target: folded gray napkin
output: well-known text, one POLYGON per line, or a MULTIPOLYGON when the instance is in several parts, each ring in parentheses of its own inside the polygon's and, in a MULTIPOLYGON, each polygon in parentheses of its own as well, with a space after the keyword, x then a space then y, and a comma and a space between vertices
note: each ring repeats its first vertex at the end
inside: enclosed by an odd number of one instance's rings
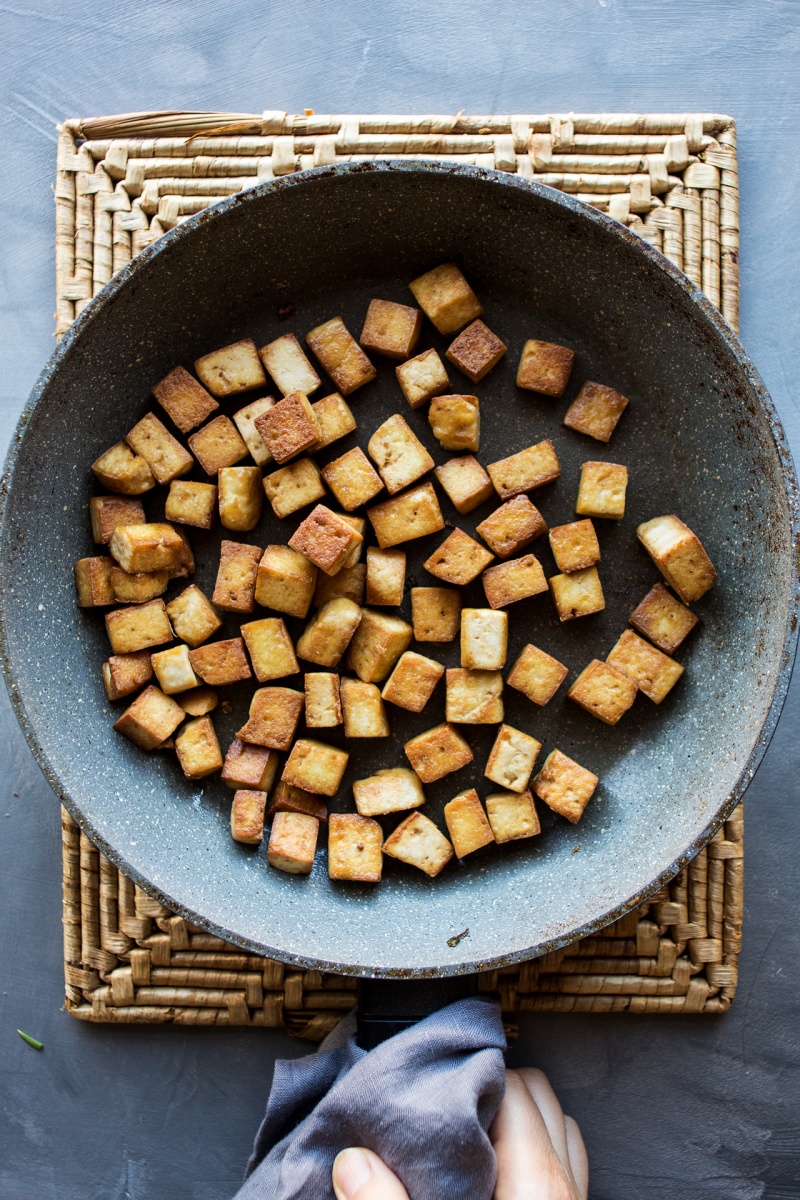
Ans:
POLYGON ((330 1172, 337 1153, 350 1145, 373 1149, 402 1180, 413 1200, 490 1200, 497 1172, 487 1131, 503 1097, 505 1037, 499 1007, 492 1002, 473 998, 454 1002, 367 1053, 355 1041, 355 1014, 345 1017, 314 1054, 301 1059, 277 1061, 266 1113, 257 1135, 244 1183, 234 1200, 334 1200, 330 1172))

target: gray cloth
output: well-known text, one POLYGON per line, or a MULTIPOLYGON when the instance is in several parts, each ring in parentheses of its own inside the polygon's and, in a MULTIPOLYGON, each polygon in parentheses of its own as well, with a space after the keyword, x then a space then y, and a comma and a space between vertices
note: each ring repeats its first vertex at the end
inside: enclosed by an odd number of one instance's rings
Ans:
POLYGON ((314 1054, 301 1059, 277 1061, 265 1118, 259 1129, 244 1183, 234 1200, 335 1200, 331 1182, 332 1163, 339 1151, 351 1145, 373 1149, 404 1183, 412 1200, 490 1200, 496 1177, 495 1158, 486 1132, 503 1098, 505 1037, 498 1005, 482 999, 466 999, 447 1006, 367 1053, 355 1044, 355 1014, 345 1017, 314 1054))

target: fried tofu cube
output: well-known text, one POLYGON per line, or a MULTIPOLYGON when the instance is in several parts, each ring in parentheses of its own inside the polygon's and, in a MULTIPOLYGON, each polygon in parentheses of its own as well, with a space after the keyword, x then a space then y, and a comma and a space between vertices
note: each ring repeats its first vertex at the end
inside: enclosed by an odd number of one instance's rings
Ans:
POLYGON ((186 531, 179 528, 174 531, 181 543, 179 562, 169 570, 169 579, 185 578, 194 573, 196 569, 196 561, 186 531))
POLYGON ((367 448, 370 456, 375 463, 383 481, 392 496, 415 481, 434 467, 434 461, 424 446, 401 415, 395 414, 383 423, 370 438, 367 448))
POLYGON ((415 641, 424 642, 445 643, 454 640, 460 629, 462 603, 460 593, 452 588, 428 587, 413 587, 411 591, 412 621, 415 641))
POLYGON ((303 814, 288 812, 278 812, 273 819, 268 846, 267 856, 270 866, 290 874, 310 874, 313 867, 319 828, 319 822, 316 818, 303 814))
POLYGON ((305 673, 304 680, 305 702, 305 723, 308 728, 331 728, 342 724, 342 712, 340 686, 340 678, 338 674, 326 672, 305 673))
POLYGON ((259 355, 264 366, 284 397, 294 392, 300 392, 308 396, 321 386, 321 381, 294 333, 286 333, 259 349, 259 355))
POLYGON ((412 712, 421 712, 427 704, 437 684, 444 674, 445 668, 438 662, 412 651, 406 651, 399 659, 383 688, 382 695, 384 699, 402 708, 412 712))
POLYGON ((107 697, 111 702, 124 698, 149 682, 154 677, 150 651, 144 650, 136 652, 110 656, 102 668, 102 675, 107 697))
POLYGON ((114 724, 115 729, 129 738, 143 750, 152 750, 169 738, 185 718, 185 712, 171 697, 167 696, 157 687, 151 685, 146 688, 122 714, 114 724))
POLYGON ((510 792, 522 793, 527 788, 535 761, 541 749, 541 743, 531 736, 504 723, 500 728, 486 764, 484 775, 493 782, 510 792))
POLYGON ((463 330, 446 351, 446 358, 474 383, 480 382, 507 352, 507 346, 481 320, 476 319, 463 330))
POLYGON ((108 556, 86 557, 77 561, 74 568, 77 594, 78 607, 95 607, 111 605, 117 602, 112 582, 113 560, 108 556))
POLYGON ((305 394, 295 390, 255 419, 255 427, 276 462, 282 464, 303 451, 315 446, 320 432, 318 420, 305 394))
POLYGON ((200 425, 219 407, 217 402, 201 384, 182 366, 177 366, 152 388, 152 394, 156 401, 161 405, 178 429, 185 434, 200 425))
POLYGON ((528 644, 523 649, 507 677, 507 684, 519 691, 535 704, 542 707, 549 703, 568 674, 568 668, 552 656, 532 644, 528 644))
POLYGON ((199 686, 200 681, 192 668, 189 658, 189 648, 185 645, 179 645, 152 655, 152 666, 161 689, 165 694, 170 695, 188 690, 199 686))
POLYGON ((235 734, 240 740, 276 750, 288 750, 292 743, 304 704, 304 694, 293 689, 282 687, 265 687, 255 690, 250 705, 248 722, 235 734))
POLYGON ((145 572, 129 574, 114 564, 111 571, 111 584, 117 603, 134 604, 144 603, 160 595, 165 591, 169 581, 169 575, 168 571, 145 572))
POLYGON ((476 527, 476 531, 498 557, 506 558, 517 553, 532 541, 548 531, 548 526, 542 515, 526 495, 518 495, 507 501, 498 508, 476 527))
POLYGON ((240 630, 247 649, 256 679, 261 683, 295 674, 299 671, 299 667, 292 642, 282 618, 265 618, 242 624, 240 630))
POLYGON ((492 609, 499 609, 523 599, 548 591, 548 586, 541 563, 532 553, 518 558, 502 563, 485 571, 482 580, 487 599, 492 609))
POLYGON ((320 432, 318 440, 310 449, 315 452, 324 448, 352 432, 357 428, 357 424, 350 408, 344 399, 338 392, 334 392, 311 405, 319 426, 320 432))
POLYGON ((617 464, 593 461, 582 464, 578 495, 575 510, 578 515, 618 520, 624 516, 628 475, 627 467, 617 464))
POLYGON ((144 524, 146 520, 143 506, 140 500, 125 498, 118 496, 99 496, 90 498, 89 507, 93 540, 100 544, 109 544, 116 528, 123 526, 144 524))
POLYGON ((198 676, 207 684, 214 687, 223 686, 253 678, 247 659, 242 638, 230 638, 207 644, 191 650, 189 654, 190 663, 198 676))
POLYGON ((485 567, 493 560, 494 556, 461 529, 456 528, 424 563, 425 569, 438 578, 457 586, 465 586, 478 576, 485 567))
POLYGON ((631 630, 626 630, 608 655, 607 664, 621 671, 638 686, 639 690, 656 704, 660 704, 684 672, 684 668, 674 660, 651 645, 631 630))
POLYGON ((429 408, 429 420, 433 433, 444 449, 478 452, 480 444, 480 405, 477 397, 472 395, 450 394, 434 397, 429 408))
POLYGON ((513 840, 517 840, 535 836, 541 832, 541 827, 533 798, 530 792, 526 790, 521 793, 504 792, 491 795, 486 797, 486 809, 489 821, 495 840, 500 844, 513 840))
POLYGON ((321 822, 327 820, 328 813, 326 803, 317 796, 300 788, 288 784, 281 780, 276 787, 269 809, 270 815, 280 812, 288 812, 301 813, 313 817, 321 822))
POLYGON ((190 436, 189 441, 190 448, 206 474, 210 476, 216 475, 221 468, 235 465, 248 454, 248 448, 236 427, 227 416, 220 415, 190 436))
POLYGON ((256 581, 261 554, 260 547, 226 540, 220 542, 220 560, 212 599, 213 603, 223 610, 240 613, 253 613, 255 606, 255 593, 256 581))
POLYGON ((356 808, 362 817, 371 817, 418 808, 425 803, 426 798, 418 776, 411 769, 395 767, 378 771, 374 775, 353 782, 353 792, 356 808))
POLYGON ((669 584, 685 604, 698 600, 711 588, 717 577, 716 571, 699 539, 686 524, 675 515, 667 515, 642 523, 637 528, 637 536, 644 547, 669 584))
POLYGON ((331 814, 329 825, 328 844, 328 873, 332 880, 352 882, 380 883, 382 872, 382 848, 383 836, 381 826, 377 821, 354 814, 331 814))
POLYGON ((345 736, 349 738, 365 738, 388 737, 390 733, 389 723, 379 688, 375 684, 363 682, 357 679, 343 678, 341 682, 341 699, 343 714, 345 736))
POLYGON ((533 792, 554 811, 574 824, 580 819, 599 782, 598 777, 555 748, 547 757, 533 783, 533 792))
POLYGON ((109 488, 111 491, 127 495, 139 495, 155 487, 156 481, 148 463, 140 454, 136 454, 125 441, 120 441, 99 457, 91 464, 91 470, 102 486, 109 488))
POLYGON ((261 516, 263 495, 261 471, 259 467, 238 466, 219 469, 218 478, 218 492, 220 520, 223 527, 229 530, 242 532, 252 530, 257 524, 261 516))
POLYGON ((349 512, 367 503, 383 489, 383 483, 360 447, 355 447, 339 458, 332 461, 322 471, 322 477, 330 488, 343 508, 349 512))
POLYGON ((105 615, 106 629, 114 654, 131 653, 174 640, 172 631, 163 600, 155 599, 148 603, 119 609, 105 615))
POLYGON ((311 604, 317 576, 317 568, 302 554, 284 545, 268 545, 258 566, 256 582, 255 599, 258 604, 292 616, 305 617, 311 604))
POLYGON ((364 546, 363 540, 366 527, 366 518, 355 516, 351 514, 337 513, 337 515, 357 533, 361 536, 362 541, 353 544, 345 559, 341 570, 351 567, 357 564, 361 561, 362 553, 364 546))
POLYGON ((628 399, 611 387, 593 382, 587 381, 582 386, 575 399, 567 410, 562 422, 565 427, 586 435, 604 443, 609 442, 619 420, 629 403, 628 399))
POLYGON ((255 344, 252 339, 243 339, 203 356, 194 363, 195 372, 208 390, 214 397, 221 398, 264 386, 267 382, 255 344))
POLYGON ((473 754, 467 742, 453 726, 447 723, 443 723, 416 736, 405 743, 404 750, 413 768, 423 783, 432 783, 443 777, 460 769, 473 761, 473 754))
POLYGON ((263 838, 267 792, 239 789, 234 792, 230 818, 232 839, 245 844, 259 845, 263 838))
POLYGON ((590 518, 550 528, 549 541, 557 566, 562 573, 568 574, 595 566, 601 559, 600 549, 595 529, 590 518))
POLYGON ((366 576, 366 585, 367 603, 382 606, 398 606, 402 604, 405 581, 407 556, 405 551, 394 549, 385 550, 369 547, 367 551, 366 576))
POLYGON ((459 794, 444 806, 444 817, 455 853, 458 858, 463 858, 486 845, 494 842, 495 838, 476 790, 470 789, 459 794))
POLYGON ((338 790, 349 759, 348 753, 335 747, 308 738, 300 738, 293 746, 284 768, 281 778, 286 782, 310 792, 331 797, 335 795, 338 790))
POLYGON ((321 480, 319 469, 310 458, 302 458, 264 477, 263 488, 277 518, 284 518, 305 506, 321 499, 325 494, 325 487, 321 480))
POLYGON ((176 695, 175 698, 188 716, 197 717, 208 715, 219 705, 219 695, 214 689, 204 686, 199 686, 191 690, 176 695))
POLYGON ((397 360, 406 360, 411 356, 419 340, 422 326, 423 315, 420 309, 393 302, 373 298, 369 305, 359 341, 362 347, 389 358, 397 360))
POLYGON ((568 574, 561 574, 550 578, 549 583, 560 621, 565 621, 593 614, 603 610, 606 605, 599 576, 595 566, 568 574))
POLYGON ((556 398, 563 396, 570 378, 575 356, 574 351, 564 346, 535 339, 530 339, 525 342, 517 371, 516 380, 517 387, 556 398))
POLYGON ((121 568, 129 574, 146 573, 165 570, 170 571, 182 565, 185 551, 184 543, 177 531, 167 524, 151 523, 119 526, 114 530, 109 546, 111 554, 121 568))
POLYGON ((194 465, 194 458, 173 436, 159 419, 152 413, 147 413, 128 433, 125 440, 134 453, 145 459, 156 481, 160 484, 166 484, 190 471, 194 465))
POLYGON ((194 649, 222 627, 222 622, 213 606, 201 590, 194 585, 191 585, 166 605, 166 610, 176 635, 194 649))
POLYGON ((276 752, 268 748, 247 743, 238 738, 234 738, 227 752, 220 779, 231 789, 249 789, 268 793, 274 780, 279 760, 276 752))
POLYGON ((357 563, 351 567, 342 567, 336 575, 331 577, 321 572, 318 572, 313 602, 315 607, 321 607, 330 601, 341 597, 351 600, 360 607, 364 602, 367 568, 365 564, 357 563))
POLYGON ((462 667, 475 669, 495 671, 505 666, 507 652, 508 630, 508 615, 491 609, 463 608, 461 618, 461 632, 460 643, 462 667))
POLYGON ((222 769, 223 759, 212 720, 208 715, 186 721, 175 739, 175 749, 181 769, 187 779, 199 779, 222 769))
POLYGON ((429 349, 399 365, 395 368, 397 379, 404 394, 412 409, 420 407, 435 396, 442 394, 449 389, 450 383, 445 367, 435 349, 429 349))
POLYGON ((386 549, 406 541, 429 535, 444 528, 444 521, 432 483, 424 483, 367 510, 367 514, 374 529, 380 548, 386 549))
POLYGON ((327 574, 334 575, 344 566, 351 551, 363 541, 363 537, 342 517, 319 503, 300 525, 289 541, 289 547, 304 555, 311 563, 327 574))
POLYGON ((545 440, 506 458, 488 465, 487 469, 496 490, 502 499, 508 499, 552 482, 560 477, 561 469, 552 441, 546 438, 545 440))
POLYGON ((324 604, 311 619, 297 642, 297 654, 303 659, 324 667, 335 667, 350 643, 362 620, 362 609, 349 598, 338 597, 324 604))
POLYGON ((386 679, 402 653, 408 648, 413 636, 412 628, 403 620, 397 617, 363 608, 360 622, 349 646, 348 664, 363 682, 378 683, 386 679))
POLYGON ((170 488, 165 503, 165 516, 167 521, 188 525, 207 530, 212 528, 216 517, 218 492, 217 487, 211 484, 182 480, 176 480, 170 483, 170 488))
POLYGON ((504 715, 502 674, 498 671, 449 668, 446 673, 446 718, 448 722, 475 724, 492 724, 502 722, 504 715))
POLYGON ((637 685, 631 678, 618 668, 595 658, 583 670, 568 691, 568 698, 574 701, 586 711, 608 725, 615 725, 634 703, 637 691, 637 685))
POLYGON ((660 583, 652 588, 631 615, 630 622, 639 633, 643 634, 665 654, 672 655, 698 623, 698 618, 660 583))
POLYGON ((270 410, 276 403, 273 397, 264 397, 253 401, 233 414, 233 421, 249 452, 256 464, 263 467, 272 461, 272 456, 256 426, 256 420, 270 410))
POLYGON ((367 356, 349 332, 341 317, 335 317, 312 330, 306 337, 306 342, 342 395, 346 396, 376 377, 377 371, 367 356))
POLYGON ((383 844, 383 853, 418 868, 431 878, 435 877, 453 857, 453 848, 448 840, 431 820, 419 812, 414 812, 404 819, 383 844))
POLYGON ((456 333, 471 321, 482 315, 483 309, 474 292, 457 266, 452 263, 446 263, 413 280, 409 286, 420 307, 441 334, 456 333))
POLYGON ((451 458, 444 464, 435 468, 435 473, 439 482, 447 494, 451 502, 460 514, 466 514, 496 494, 489 476, 473 455, 465 455, 457 458, 451 458))

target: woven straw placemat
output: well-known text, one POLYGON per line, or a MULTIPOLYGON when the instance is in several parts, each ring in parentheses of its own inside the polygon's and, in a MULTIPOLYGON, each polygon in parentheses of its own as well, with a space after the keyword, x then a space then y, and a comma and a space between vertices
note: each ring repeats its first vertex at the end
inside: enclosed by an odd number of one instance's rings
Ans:
MULTIPOLYGON (((140 250, 181 221, 218 200, 268 179, 325 164, 397 156, 465 162, 519 174, 573 194, 622 221, 681 267, 738 331, 738 184, 735 124, 729 117, 712 114, 576 114, 500 116, 319 116, 307 110, 302 116, 272 110, 259 115, 219 113, 145 113, 67 121, 60 127, 56 190, 56 334, 61 337, 91 297, 140 250)), ((101 1022, 281 1026, 304 1038, 321 1039, 354 1003, 355 980, 292 968, 242 951, 186 923, 146 895, 111 864, 63 812, 65 978, 67 1010, 78 1018, 101 1022)), ((741 936, 743 851, 741 805, 705 850, 649 903, 602 931, 560 952, 480 976, 481 992, 498 995, 507 1016, 526 1011, 717 1013, 727 1010, 735 992, 741 936)))

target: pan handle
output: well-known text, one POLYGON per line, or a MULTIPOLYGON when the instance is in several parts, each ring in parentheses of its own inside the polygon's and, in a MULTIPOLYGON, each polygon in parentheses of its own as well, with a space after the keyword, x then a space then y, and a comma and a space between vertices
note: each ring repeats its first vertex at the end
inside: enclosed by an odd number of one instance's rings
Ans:
POLYGON ((369 1050, 448 1004, 477 994, 478 978, 476 974, 415 980, 360 979, 358 985, 357 1042, 362 1049, 369 1050))

